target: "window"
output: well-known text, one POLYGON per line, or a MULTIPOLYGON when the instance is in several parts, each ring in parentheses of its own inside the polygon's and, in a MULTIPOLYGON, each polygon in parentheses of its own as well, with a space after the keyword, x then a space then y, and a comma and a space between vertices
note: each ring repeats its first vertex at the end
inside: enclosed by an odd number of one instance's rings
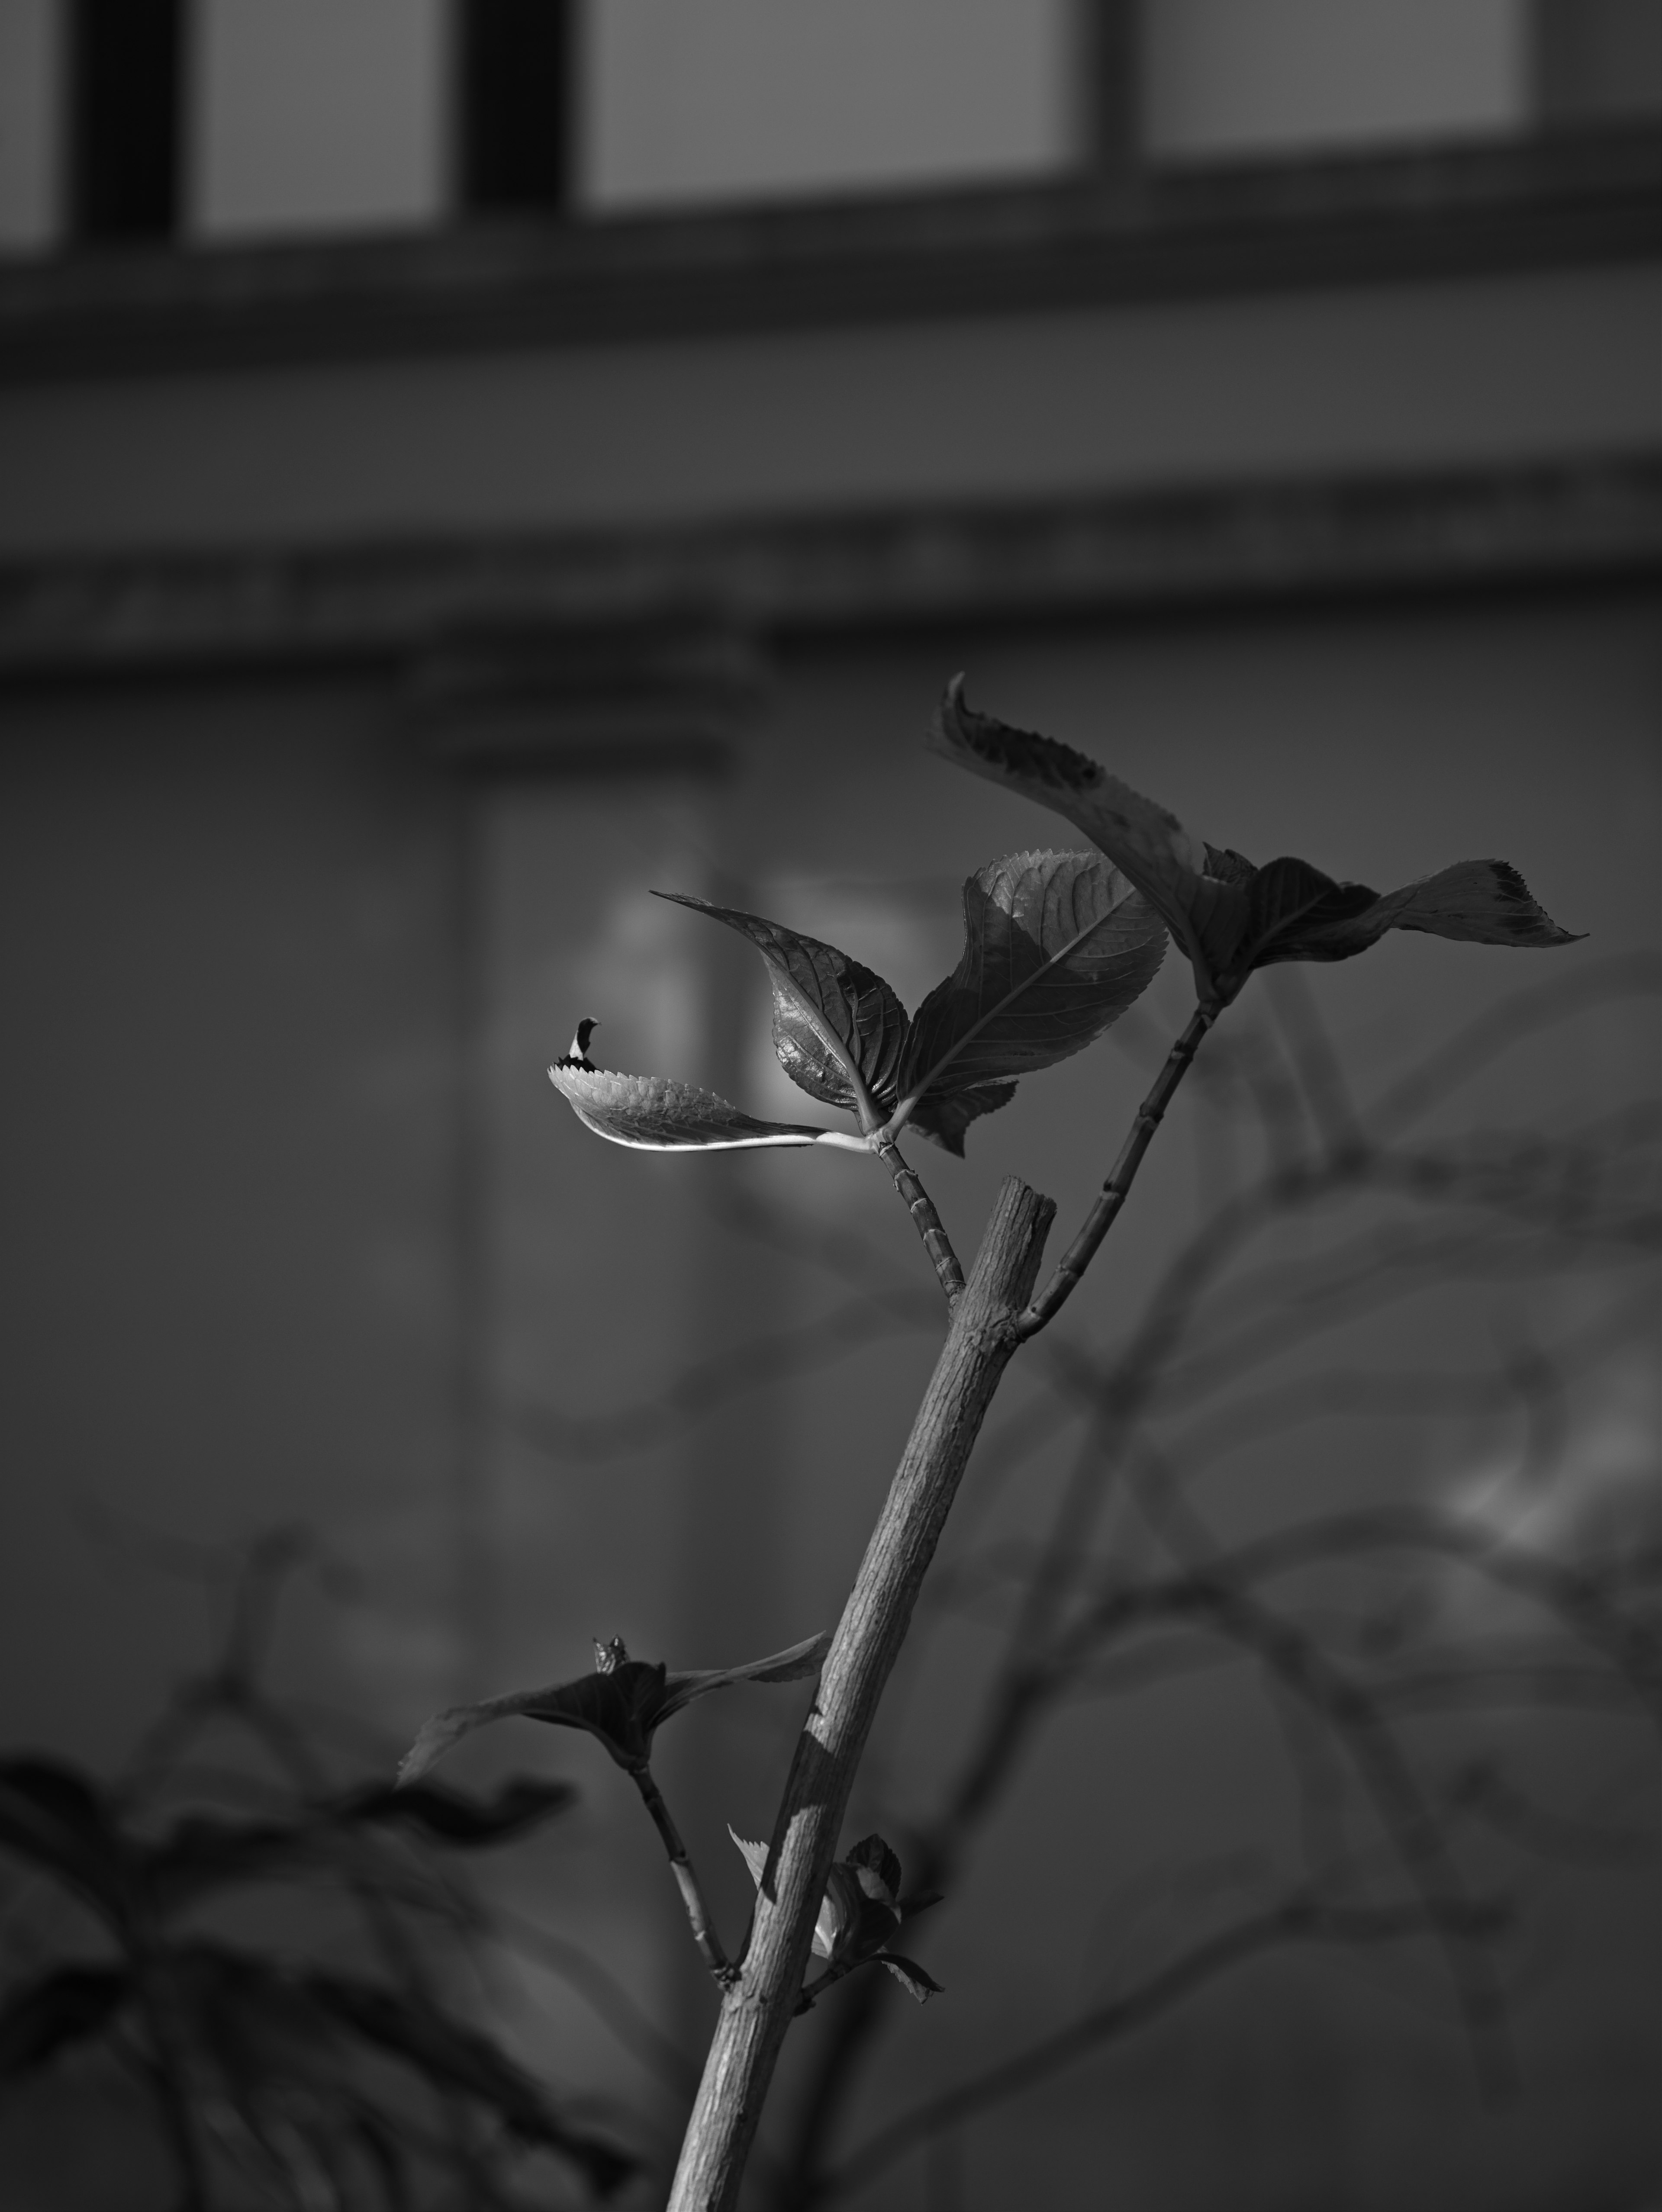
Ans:
POLYGON ((164 236, 174 231, 179 217, 183 0, 73 0, 69 14, 69 208, 70 228, 77 238, 97 240, 164 236))
POLYGON ((457 27, 459 54, 460 199, 464 211, 563 209, 570 200, 572 180, 572 10, 568 0, 459 0, 457 27))

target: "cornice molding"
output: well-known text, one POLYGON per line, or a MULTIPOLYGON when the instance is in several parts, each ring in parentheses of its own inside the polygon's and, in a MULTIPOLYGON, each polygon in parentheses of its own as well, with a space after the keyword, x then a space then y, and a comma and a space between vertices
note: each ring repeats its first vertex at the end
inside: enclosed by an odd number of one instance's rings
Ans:
POLYGON ((1089 499, 749 520, 694 527, 57 559, 0 565, 0 677, 21 679, 142 672, 379 663, 409 669, 465 641, 685 623, 758 640, 804 632, 1150 613, 1642 577, 1662 572, 1662 453, 1644 453, 1457 473, 1282 480, 1089 499))
POLYGON ((1164 167, 1030 185, 577 222, 481 225, 398 238, 179 251, 137 248, 0 264, 0 378, 37 380, 581 343, 1012 311, 1647 258, 1662 254, 1662 132, 1647 126, 1376 156, 1164 167))

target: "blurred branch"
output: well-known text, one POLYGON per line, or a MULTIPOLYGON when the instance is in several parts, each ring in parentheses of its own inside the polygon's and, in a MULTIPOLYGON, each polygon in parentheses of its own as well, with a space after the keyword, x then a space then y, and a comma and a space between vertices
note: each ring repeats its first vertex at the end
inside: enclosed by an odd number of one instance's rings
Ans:
POLYGON ((691 1364, 659 1395, 611 1414, 573 1416, 545 1406, 513 1407, 507 1417, 514 1431, 527 1442, 556 1457, 596 1462, 643 1449, 681 1431, 686 1422, 767 1385, 816 1372, 870 1343, 892 1340, 897 1327, 939 1327, 940 1310, 934 1300, 915 1289, 863 1292, 819 1318, 786 1329, 764 1332, 741 1344, 691 1364))
POLYGON ((922 2141, 1036 2085, 1088 2053, 1148 2025, 1240 1964, 1274 1950, 1300 1944, 1361 1947, 1456 1932, 1463 1942, 1491 1938, 1505 1923, 1491 1913, 1464 1916, 1458 1929, 1443 1929, 1417 1905, 1374 1909, 1330 1907, 1309 1891, 1300 1891, 1271 1910, 1252 1916, 1196 1945, 1127 1993, 1092 2008, 1064 2027, 893 2120, 821 2179, 819 2197, 845 2195, 871 2181, 922 2141))
MULTIPOLYGON (((1458 1282, 1513 1284, 1646 1264, 1662 1249, 1662 1115, 1652 1100, 1632 1101, 1551 1133, 1504 1129, 1406 1147, 1400 1133, 1510 1048, 1566 1018, 1662 993, 1662 961, 1644 955, 1519 994, 1358 1113, 1303 978, 1274 979, 1275 1040, 1249 1030, 1215 1039, 1196 1066, 1196 1095, 1208 1114, 1255 1132, 1263 1166, 1224 1197, 1167 1259, 1135 1326, 1105 1358, 1051 1334, 1038 1346, 1055 1398, 1087 1419, 1038 1537, 985 1539, 937 1567, 920 1628, 954 1614, 1001 1627, 1001 1645, 963 1756, 932 1814, 913 1824, 915 1878, 932 1889, 951 1884, 1048 1716, 1065 1699, 1116 1695, 1242 1654, 1263 1668, 1300 1792, 1307 1858, 1327 1882, 1361 1869, 1343 1835, 1347 1764, 1419 1895, 1367 1927, 1440 1938, 1481 2056, 1505 2015, 1483 1959, 1495 1916, 1467 1895, 1453 1849, 1463 1824, 1629 1864, 1632 1838, 1570 1824, 1505 1790, 1453 1796, 1433 1785, 1402 1729, 1410 1717, 1515 1700, 1662 1717, 1662 1630, 1635 1547, 1591 1565, 1533 1552, 1476 1522, 1398 1506, 1318 1516, 1228 1547, 1215 1543, 1179 1486, 1227 1454, 1325 1418, 1525 1419, 1522 1464, 1548 1482, 1568 1446, 1567 1391, 1641 1312, 1635 1294, 1546 1346, 1526 1340, 1488 1370, 1344 1367, 1266 1383, 1265 1364, 1458 1282), (1539 1609, 1553 1638, 1569 1635, 1590 1656, 1576 1664, 1551 1641, 1526 1652, 1469 1638, 1442 1656, 1423 1650, 1424 1620, 1402 1607, 1298 1620, 1265 1595, 1271 1581, 1356 1564, 1390 1572, 1393 1556, 1440 1559, 1539 1609), (1128 1559, 1104 1560, 1096 1535, 1105 1502, 1131 1480, 1176 1568, 1137 1574, 1128 1559)), ((883 2011, 876 1980, 849 1990, 821 2031, 776 2202, 792 2209, 873 2176, 913 2143, 1066 2059, 1077 2027, 917 2109, 833 2170, 825 2160, 857 2067, 883 2011)), ((1068 1425, 1043 1401, 1024 1413, 974 1500, 984 1516, 1008 1474, 1068 1425)), ((1213 1969, 1288 1934, 1273 1914, 1205 1946, 1172 1970, 1178 1995, 1213 1969)), ((1308 1891, 1288 1911, 1314 1913, 1308 1891)))
POLYGON ((1388 1087, 1367 1109, 1366 1119, 1383 1136, 1405 1129, 1504 1053, 1547 1028, 1622 1000, 1662 995, 1662 956, 1647 950, 1586 963, 1496 1003, 1464 1025, 1456 1038, 1434 1050, 1388 1087))

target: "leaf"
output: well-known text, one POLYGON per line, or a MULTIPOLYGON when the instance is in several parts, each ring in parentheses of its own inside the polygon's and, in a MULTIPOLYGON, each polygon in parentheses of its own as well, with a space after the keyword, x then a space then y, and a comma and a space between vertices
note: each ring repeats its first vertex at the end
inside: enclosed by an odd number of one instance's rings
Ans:
POLYGON ((27 1986, 0 2011, 0 2080, 15 2080, 43 2066, 66 2048, 100 2033, 129 1998, 131 1981, 122 1968, 74 1967, 54 1970, 27 1986))
POLYGON ((1147 987, 1165 953, 1166 929, 1148 902, 1119 872, 1096 854, 1025 852, 990 863, 964 885, 965 947, 955 972, 930 993, 910 1024, 900 1075, 901 1103, 895 1125, 907 1115, 909 1100, 929 1100, 935 1109, 922 1131, 961 1155, 964 1128, 977 1109, 974 1094, 984 1085, 998 1094, 982 1112, 1005 1103, 1014 1089, 1008 1079, 1054 1064, 1093 1042, 1147 987))
POLYGON ((1300 951, 1288 957, 1329 959, 1346 957, 1372 944, 1388 928, 1419 931, 1459 941, 1546 950, 1579 940, 1586 933, 1570 933, 1554 922, 1533 898, 1519 871, 1504 860, 1482 860, 1456 863, 1432 876, 1379 898, 1355 916, 1302 932, 1300 951))
POLYGON ((0 1762, 0 1844, 58 1879, 111 1919, 120 1922, 126 1910, 129 1856, 119 1832, 100 1793, 70 1767, 41 1758, 18 1758, 0 1762))
POLYGON ((874 1833, 854 1845, 846 1855, 847 1863, 854 1868, 868 1869, 877 1876, 886 1894, 892 1902, 898 1897, 901 1881, 901 1867, 898 1856, 880 1835, 874 1833))
POLYGON ((1014 1082, 990 1085, 944 1096, 932 1095, 922 1099, 910 1117, 910 1126, 956 1157, 964 1158, 966 1130, 974 1121, 1001 1109, 1014 1097, 1017 1086, 1014 1082))
POLYGON ((677 1711, 691 1700, 709 1692, 741 1682, 771 1684, 801 1680, 818 1673, 831 1644, 832 1632, 826 1630, 762 1660, 726 1669, 687 1671, 668 1676, 669 1712, 677 1711))
POLYGON ((831 1641, 829 1631, 765 1658, 736 1668, 669 1674, 666 1666, 623 1658, 571 1681, 444 1710, 426 1722, 399 1768, 399 1788, 414 1784, 466 1735, 499 1719, 520 1717, 581 1729, 596 1735, 614 1760, 627 1770, 647 1765, 655 1729, 699 1696, 742 1682, 773 1683, 801 1679, 817 1672, 831 1641))
POLYGON ((1014 728, 966 706, 959 678, 950 687, 928 741, 932 749, 976 773, 1057 811, 1086 831, 1149 900, 1190 956, 1202 1003, 1215 1006, 1233 999, 1256 968, 1288 960, 1336 961, 1365 951, 1389 928, 1415 929, 1467 942, 1547 949, 1577 940, 1538 907, 1515 867, 1497 860, 1464 861, 1383 897, 1365 885, 1336 880, 1302 860, 1285 856, 1258 870, 1238 853, 1198 841, 1174 817, 1113 778, 1100 764, 1053 740, 1014 728))
POLYGON ((1213 850, 1173 815, 1111 775, 1100 763, 1053 739, 1014 727, 969 708, 961 674, 950 685, 926 741, 929 749, 969 770, 1061 814, 1088 836, 1150 903, 1192 960, 1202 997, 1213 995, 1221 950, 1227 951, 1238 939, 1245 917, 1245 894, 1228 873, 1212 874, 1208 865, 1213 850))
POLYGON ((878 1954, 876 1962, 886 1967, 917 2002, 923 2003, 933 1995, 944 1993, 942 1986, 916 1962, 900 1954, 886 1951, 878 1954))
POLYGON ((770 1847, 766 1844, 741 1838, 728 1824, 728 1833, 745 1860, 757 1889, 761 1890, 770 1847))
POLYGON ((776 1123, 752 1118, 715 1094, 667 1078, 631 1076, 561 1062, 549 1067, 549 1078, 584 1124, 599 1136, 632 1148, 668 1152, 689 1152, 809 1145, 836 1134, 803 1125, 776 1123))
MULTIPOLYGON (((831 1868, 811 1942, 812 1953, 842 1968, 874 1953, 896 1931, 903 1917, 893 1899, 900 1877, 899 1861, 880 1837, 872 1835, 831 1868)), ((745 1860, 758 1893, 762 1890, 769 1846, 741 1838, 729 1825, 728 1832, 745 1860)))
POLYGON ((790 1079, 812 1097, 858 1114, 863 1102, 879 1109, 892 1103, 907 1029, 905 1011, 886 981, 837 949, 757 915, 715 905, 686 894, 659 893, 664 897, 721 921, 748 938, 760 951, 768 967, 773 994, 773 1042, 781 1064, 790 1079))
POLYGON ((1245 931, 1233 957, 1243 975, 1263 965, 1295 958, 1345 957, 1339 953, 1315 955, 1304 948, 1328 933, 1346 928, 1377 902, 1378 896, 1368 885, 1338 882, 1301 860, 1282 857, 1253 872, 1248 887, 1248 910, 1245 931))

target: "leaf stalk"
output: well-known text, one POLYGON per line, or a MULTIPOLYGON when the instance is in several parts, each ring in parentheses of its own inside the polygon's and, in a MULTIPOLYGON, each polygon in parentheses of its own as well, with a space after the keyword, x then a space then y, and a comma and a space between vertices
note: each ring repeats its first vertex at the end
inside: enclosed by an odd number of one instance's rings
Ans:
POLYGON ((685 1907, 693 1939, 703 1962, 720 1988, 728 1989, 737 1978, 738 1970, 727 1958, 686 1849, 664 1798, 648 1765, 629 1769, 662 1841, 685 1907))
POLYGON ((965 1274, 939 1215, 916 1174, 904 1160, 892 1138, 884 1132, 878 1132, 872 1139, 873 1146, 892 1175, 897 1188, 909 1211, 939 1279, 950 1313, 965 1289, 965 1274))

